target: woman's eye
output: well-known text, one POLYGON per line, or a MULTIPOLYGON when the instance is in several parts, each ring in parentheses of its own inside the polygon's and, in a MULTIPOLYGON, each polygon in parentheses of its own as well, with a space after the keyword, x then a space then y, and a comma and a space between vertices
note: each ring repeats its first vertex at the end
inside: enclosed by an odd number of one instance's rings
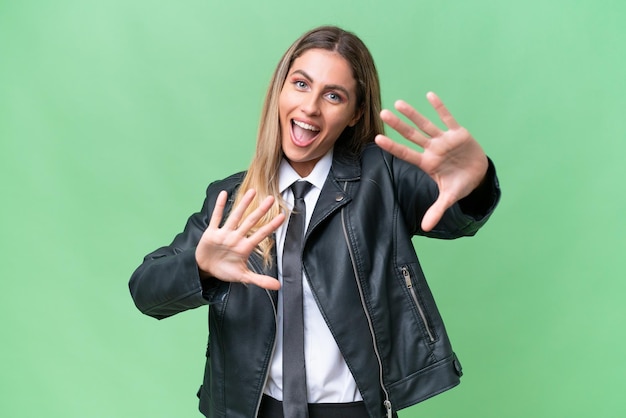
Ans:
POLYGON ((335 93, 328 93, 327 96, 331 101, 336 102, 338 103, 342 101, 342 97, 339 95, 335 93))
POLYGON ((299 80, 294 82, 295 86, 300 89, 304 89, 308 86, 307 85, 304 81, 299 80))

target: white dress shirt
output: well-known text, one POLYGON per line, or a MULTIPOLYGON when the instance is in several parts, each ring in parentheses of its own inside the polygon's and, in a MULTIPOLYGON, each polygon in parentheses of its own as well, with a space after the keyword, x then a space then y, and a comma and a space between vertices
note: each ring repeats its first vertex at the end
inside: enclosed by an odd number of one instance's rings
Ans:
MULTIPOLYGON (((316 303, 303 271, 303 292, 304 344, 308 403, 339 403, 361 401, 362 397, 343 357, 316 303)), ((293 182, 304 179, 313 185, 305 197, 306 210, 305 231, 308 227, 310 219, 332 164, 332 149, 318 162, 307 178, 301 178, 286 160, 282 161, 279 170, 279 189, 288 206, 292 207, 294 200, 290 187, 293 182)), ((278 400, 283 400, 282 387, 283 320, 283 293, 279 290, 277 311, 278 319, 275 351, 270 366, 268 379, 264 393, 278 400)), ((276 231, 276 243, 278 278, 282 286, 282 256, 286 231, 288 222, 286 221, 276 231)))

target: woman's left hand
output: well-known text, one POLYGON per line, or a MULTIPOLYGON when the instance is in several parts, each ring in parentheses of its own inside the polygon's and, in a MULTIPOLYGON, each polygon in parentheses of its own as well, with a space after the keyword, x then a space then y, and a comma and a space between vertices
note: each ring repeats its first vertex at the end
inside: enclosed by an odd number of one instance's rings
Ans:
POLYGON ((435 181, 439 189, 439 195, 436 201, 426 212, 421 224, 422 230, 429 231, 433 229, 442 217, 445 211, 459 200, 468 195, 484 180, 488 167, 488 160, 482 148, 466 129, 459 125, 435 93, 429 92, 427 98, 448 130, 442 130, 404 101, 396 101, 395 108, 414 123, 416 127, 407 124, 389 110, 383 110, 380 115, 384 122, 407 139, 422 148, 421 152, 400 144, 383 135, 377 135, 375 140, 378 145, 395 156, 419 167, 435 181))

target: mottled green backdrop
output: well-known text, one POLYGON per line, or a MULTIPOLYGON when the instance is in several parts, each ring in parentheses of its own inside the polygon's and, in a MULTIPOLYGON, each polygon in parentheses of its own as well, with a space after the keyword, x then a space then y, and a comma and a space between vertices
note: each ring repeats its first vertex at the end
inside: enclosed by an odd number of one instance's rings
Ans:
POLYGON ((275 63, 290 43, 303 31, 320 24, 337 24, 358 33, 370 47, 380 71, 385 107, 402 97, 433 117, 424 96, 429 89, 439 93, 455 116, 476 136, 496 163, 503 188, 503 203, 478 237, 448 243, 416 238, 415 243, 466 373, 460 387, 401 413, 401 417, 543 417, 625 417, 624 393, 626 326, 624 255, 625 216, 626 6, 622 1, 527 0, 523 1, 319 0, 315 2, 183 0, 0 0, 0 336, 0 417, 112 418, 198 417, 195 394, 201 381, 206 337, 206 308, 158 322, 138 313, 127 291, 127 279, 146 253, 169 242, 190 214, 200 208, 207 183, 246 167, 251 157, 262 98, 275 63))

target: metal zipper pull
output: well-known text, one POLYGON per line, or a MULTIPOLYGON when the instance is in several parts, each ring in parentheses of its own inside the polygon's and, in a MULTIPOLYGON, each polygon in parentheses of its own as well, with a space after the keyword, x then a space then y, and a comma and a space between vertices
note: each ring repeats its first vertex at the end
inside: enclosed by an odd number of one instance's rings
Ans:
POLYGON ((408 289, 410 289, 412 288, 412 284, 410 275, 407 267, 403 265, 402 270, 402 274, 405 280, 405 283, 408 289))
POLYGON ((387 418, 392 418, 392 406, 390 401, 389 400, 385 400, 384 403, 385 408, 387 412, 387 418))
POLYGON ((416 293, 416 289, 413 288, 410 271, 407 266, 402 266, 401 271, 405 281, 405 284, 418 310, 420 316, 426 329, 430 342, 434 342, 435 340, 434 335, 431 329, 428 321, 424 312, 424 310, 419 301, 416 293))

